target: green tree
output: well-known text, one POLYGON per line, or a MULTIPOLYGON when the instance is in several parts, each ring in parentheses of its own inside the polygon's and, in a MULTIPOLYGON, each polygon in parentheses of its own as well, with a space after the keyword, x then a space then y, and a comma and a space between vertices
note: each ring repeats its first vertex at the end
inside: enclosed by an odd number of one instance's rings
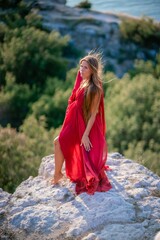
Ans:
POLYGON ((18 3, 19 3, 23 0, 13 0, 15 1, 9 0, 1 0, 0 3, 0 7, 5 8, 16 7, 18 3))
POLYGON ((107 107, 106 112, 108 129, 107 138, 110 151, 115 150, 120 152, 123 154, 136 160, 143 157, 142 162, 157 173, 160 173, 160 169, 153 168, 153 165, 157 166, 159 158, 160 150, 160 117, 159 113, 160 103, 160 79, 155 79, 153 75, 145 74, 137 74, 131 81, 129 75, 124 76, 123 78, 112 85, 112 89, 110 88, 106 94, 107 98, 107 107), (138 157, 137 155, 138 151, 140 153, 138 157), (144 157, 147 156, 146 160, 144 157), (133 150, 137 149, 137 151, 133 150), (152 158, 154 155, 154 159, 152 158))
POLYGON ((67 82, 59 81, 60 80, 53 78, 55 79, 48 79, 44 93, 32 106, 32 112, 34 116, 38 119, 42 116, 46 116, 47 124, 48 128, 54 127, 56 128, 62 124, 64 118, 67 105, 69 96, 71 92, 71 89, 65 86, 69 84, 67 82))
POLYGON ((55 32, 47 33, 41 30, 37 29, 33 27, 24 27, 26 28, 15 29, 8 32, 5 36, 4 42, 1 49, 0 56, 1 60, 0 69, 4 72, 4 76, 8 72, 12 73, 15 77, 16 83, 26 83, 32 86, 35 84, 38 88, 43 89, 45 81, 49 76, 57 76, 63 79, 65 78, 67 64, 66 60, 62 57, 62 50, 67 44, 68 40, 68 36, 61 37, 59 33, 55 32))
POLYGON ((160 33, 160 24, 153 21, 155 20, 152 19, 147 17, 143 17, 140 19, 136 19, 126 18, 122 19, 122 21, 120 27, 121 37, 127 40, 131 40, 143 46, 148 47, 158 47, 159 49, 160 33))
POLYGON ((129 71, 131 77, 136 76, 136 75, 141 73, 152 74, 155 78, 159 78, 160 76, 160 52, 156 57, 155 62, 151 61, 135 60, 134 67, 130 72, 129 71))
POLYGON ((0 154, 1 158, 0 165, 0 186, 6 191, 13 192, 18 185, 30 175, 35 175, 36 170, 34 166, 35 163, 33 154, 28 147, 28 138, 22 133, 17 133, 15 130, 8 127, 9 128, 0 128, 0 154))
POLYGON ((66 80, 64 81, 60 80, 56 78, 48 78, 44 89, 43 94, 32 106, 32 114, 38 119, 42 116, 46 116, 46 122, 49 129, 53 127, 56 128, 62 125, 65 115, 66 110, 68 103, 68 99, 70 95, 75 81, 78 68, 79 67, 76 67, 67 72, 66 80))
POLYGON ((1 155, 0 164, 0 186, 6 191, 10 192, 14 192, 15 188, 24 180, 31 176, 37 176, 38 170, 42 157, 49 155, 53 153, 53 140, 58 130, 53 130, 47 131, 45 125, 45 118, 41 118, 38 122, 33 116, 26 119, 21 127, 20 132, 18 132, 14 129, 9 127, 5 128, 0 127, 0 157, 1 155))
POLYGON ((37 95, 36 90, 34 87, 31 91, 31 88, 26 84, 19 84, 15 83, 15 78, 11 73, 7 73, 6 76, 6 85, 1 89, 0 94, 0 107, 1 111, 0 118, 0 122, 2 126, 6 126, 9 122, 10 123, 12 127, 16 127, 17 128, 20 126, 27 115, 30 109, 30 105, 36 100, 37 100, 37 95))
POLYGON ((92 5, 88 0, 85 0, 76 5, 76 7, 81 8, 87 9, 91 9, 92 5))
MULTIPOLYGON (((5 24, 1 22, 0 25, 0 43, 2 42, 3 43, 6 32, 7 34, 8 28, 5 24)), ((1 46, 2 45, 0 45, 0 46, 1 46)))
POLYGON ((3 1, 3 0, 0 2, 0 6, 1 8, 6 10, 1 12, 1 21, 10 29, 21 28, 19 27, 26 26, 34 26, 38 28, 42 29, 42 18, 37 14, 36 13, 35 8, 34 11, 32 11, 33 7, 33 3, 29 2, 27 3, 21 0, 17 1, 3 1), (8 12, 7 10, 8 8, 8 12))

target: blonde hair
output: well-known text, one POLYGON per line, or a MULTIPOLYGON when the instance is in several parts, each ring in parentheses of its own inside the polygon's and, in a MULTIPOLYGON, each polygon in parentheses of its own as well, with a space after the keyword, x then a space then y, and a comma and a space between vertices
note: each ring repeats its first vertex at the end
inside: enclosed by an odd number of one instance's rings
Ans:
POLYGON ((97 96, 100 98, 102 93, 102 80, 101 80, 103 64, 102 63, 102 58, 100 53, 91 53, 89 54, 80 60, 80 64, 84 61, 86 61, 88 64, 91 70, 91 76, 89 80, 89 81, 85 82, 87 81, 83 80, 80 87, 85 89, 84 94, 83 110, 85 122, 87 123, 89 119, 91 114, 91 110, 94 98, 97 96))

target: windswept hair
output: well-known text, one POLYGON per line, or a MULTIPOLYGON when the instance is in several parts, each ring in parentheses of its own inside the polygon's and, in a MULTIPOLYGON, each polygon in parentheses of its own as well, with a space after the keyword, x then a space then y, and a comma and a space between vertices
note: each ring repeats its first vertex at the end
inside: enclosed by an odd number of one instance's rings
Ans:
POLYGON ((93 102, 96 96, 100 97, 98 98, 100 99, 102 92, 102 71, 103 67, 101 54, 99 53, 94 53, 92 52, 80 60, 80 64, 84 61, 86 61, 88 63, 92 73, 90 78, 89 81, 82 81, 81 88, 83 88, 85 89, 84 93, 84 97, 83 110, 85 122, 87 123, 89 119, 91 114, 91 110, 93 102))

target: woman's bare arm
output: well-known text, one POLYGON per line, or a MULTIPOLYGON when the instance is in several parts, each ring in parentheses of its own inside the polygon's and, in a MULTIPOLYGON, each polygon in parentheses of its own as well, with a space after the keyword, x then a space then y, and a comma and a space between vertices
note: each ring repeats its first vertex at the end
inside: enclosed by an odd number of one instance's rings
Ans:
POLYGON ((82 137, 81 144, 81 145, 85 145, 84 146, 86 150, 86 151, 90 151, 91 147, 92 147, 92 143, 90 142, 89 135, 91 129, 94 123, 96 116, 96 115, 98 112, 99 105, 100 101, 100 96, 97 94, 94 99, 91 107, 91 115, 89 119, 84 133, 82 137))

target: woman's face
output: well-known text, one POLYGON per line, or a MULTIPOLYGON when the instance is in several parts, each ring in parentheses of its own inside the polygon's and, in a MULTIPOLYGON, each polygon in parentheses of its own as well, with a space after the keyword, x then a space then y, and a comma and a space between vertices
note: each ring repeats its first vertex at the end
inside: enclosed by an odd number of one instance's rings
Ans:
POLYGON ((80 67, 80 74, 82 78, 87 80, 90 79, 91 75, 92 74, 91 69, 88 63, 84 60, 84 61, 81 62, 80 67))

